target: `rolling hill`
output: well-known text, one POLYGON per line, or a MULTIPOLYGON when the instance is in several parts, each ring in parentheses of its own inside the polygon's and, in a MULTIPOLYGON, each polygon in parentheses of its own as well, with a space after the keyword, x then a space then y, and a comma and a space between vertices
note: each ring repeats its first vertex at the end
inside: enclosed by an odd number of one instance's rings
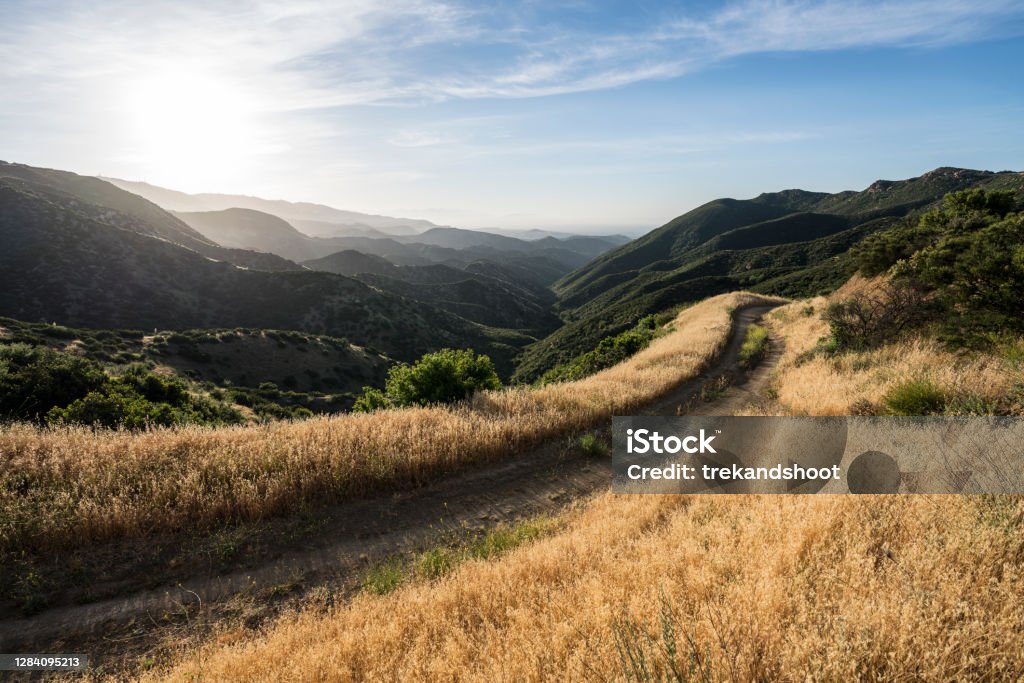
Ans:
POLYGON ((368 227, 386 234, 397 235, 409 235, 418 233, 438 226, 426 220, 398 218, 341 210, 320 204, 279 200, 269 200, 250 196, 212 193, 188 194, 141 182, 104 177, 102 179, 124 190, 142 197, 168 211, 191 212, 217 211, 233 208, 244 208, 271 214, 289 221, 312 221, 322 225, 320 236, 344 235, 350 226, 355 226, 357 234, 368 227))
POLYGON ((35 189, 52 195, 84 216, 90 216, 108 225, 179 245, 207 257, 244 267, 265 270, 297 270, 300 266, 276 255, 226 248, 216 243, 150 202, 131 193, 119 191, 104 181, 59 170, 38 168, 25 165, 0 161, 0 181, 9 187, 18 188, 31 192, 35 189))
POLYGON ((236 266, 225 257, 238 252, 253 262, 267 256, 213 245, 189 227, 151 203, 99 180, 23 166, 0 165, 0 315, 27 321, 53 321, 71 326, 96 328, 173 329, 238 327, 295 330, 346 338, 359 345, 374 347, 399 360, 413 360, 425 352, 446 346, 469 347, 492 354, 504 374, 509 372, 516 346, 530 339, 514 331, 492 330, 445 311, 341 275, 305 270, 274 256, 297 270, 270 271, 236 266))
POLYGON ((301 261, 323 257, 346 247, 346 237, 312 237, 301 232, 285 220, 275 215, 251 209, 239 208, 229 208, 216 211, 194 212, 172 212, 178 218, 208 239, 226 247, 272 253, 290 260, 301 261))
POLYGON ((793 190, 763 194, 750 200, 718 199, 701 206, 634 241, 602 254, 552 285, 559 298, 558 308, 565 324, 548 337, 527 348, 518 365, 517 378, 532 381, 545 370, 594 347, 601 338, 624 331, 645 314, 731 290, 744 289, 788 296, 810 296, 835 289, 854 272, 846 251, 867 235, 894 225, 906 215, 938 203, 947 192, 974 187, 1023 190, 1024 175, 1014 172, 993 172, 943 167, 904 181, 877 181, 861 192, 848 191, 832 194, 793 190))

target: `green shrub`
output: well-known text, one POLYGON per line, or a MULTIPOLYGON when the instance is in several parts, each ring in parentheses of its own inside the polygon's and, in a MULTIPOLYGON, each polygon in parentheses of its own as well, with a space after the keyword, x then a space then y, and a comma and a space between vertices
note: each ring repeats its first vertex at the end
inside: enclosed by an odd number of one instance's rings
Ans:
POLYGON ((272 382, 263 382, 259 384, 257 391, 261 396, 270 399, 277 399, 282 394, 276 384, 272 382))
POLYGON ((35 347, 24 344, 13 344, 0 347, 0 419, 15 419, 43 421, 50 409, 56 406, 62 407, 95 391, 101 391, 107 382, 107 376, 96 362, 43 347, 35 347))
POLYGON ((33 421, 41 423, 69 423, 134 429, 152 425, 168 425, 189 423, 223 424, 241 421, 241 416, 226 405, 210 399, 192 395, 184 382, 177 378, 157 376, 142 364, 131 365, 120 375, 111 377, 94 361, 46 348, 14 344, 0 348, 0 419, 33 421))
POLYGON ((395 405, 428 405, 454 402, 467 398, 480 389, 500 389, 501 383, 489 357, 485 355, 474 355, 472 350, 443 349, 437 352, 426 354, 416 364, 395 366, 389 371, 385 386, 386 394, 395 405))
POLYGON ((501 382, 489 357, 485 355, 475 355, 472 350, 443 349, 437 352, 427 354, 412 365, 398 365, 391 368, 386 379, 384 392, 366 387, 363 394, 352 409, 363 412, 388 407, 446 404, 466 399, 479 390, 501 388, 501 382))
POLYGON ((992 332, 1024 331, 1024 318, 1019 313, 1021 301, 1024 297, 1024 214, 1012 212, 1015 200, 1012 192, 976 189, 948 194, 945 198, 943 207, 868 238, 850 251, 862 274, 873 275, 888 272, 898 279, 916 281, 935 293, 934 299, 945 309, 943 340, 955 346, 983 344, 992 332))
POLYGON ((887 414, 901 416, 919 416, 941 414, 946 410, 947 397, 944 391, 929 380, 911 380, 895 386, 888 391, 883 398, 883 404, 887 414))
POLYGON ((166 403, 155 404, 120 388, 91 392, 64 408, 54 407, 47 413, 47 421, 53 423, 71 423, 131 429, 138 429, 150 426, 169 426, 184 422, 184 415, 166 403))
POLYGON ((369 386, 364 386, 362 395, 354 402, 352 410, 355 412, 370 412, 393 407, 392 403, 384 393, 383 391, 369 386))

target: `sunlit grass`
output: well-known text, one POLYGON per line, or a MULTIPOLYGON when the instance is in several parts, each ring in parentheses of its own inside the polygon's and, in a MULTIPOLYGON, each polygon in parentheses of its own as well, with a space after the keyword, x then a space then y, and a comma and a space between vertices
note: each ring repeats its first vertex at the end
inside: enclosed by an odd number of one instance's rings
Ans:
POLYGON ((0 433, 0 550, 73 546, 176 529, 196 530, 222 523, 253 520, 287 512, 320 498, 341 499, 415 485, 456 471, 471 463, 492 461, 513 456, 556 437, 581 432, 607 422, 613 414, 627 414, 699 372, 722 349, 731 326, 729 310, 743 304, 766 300, 756 295, 736 293, 715 297, 679 313, 670 332, 625 362, 579 381, 547 385, 538 389, 516 388, 478 394, 468 405, 430 407, 337 416, 245 427, 160 429, 139 433, 71 428, 42 429, 27 425, 6 426, 0 433))
MULTIPOLYGON (((187 655, 157 679, 250 681, 289 678, 311 680, 676 680, 680 681, 819 680, 1016 680, 1024 669, 1024 505, 1020 496, 620 496, 604 493, 565 517, 562 529, 482 561, 459 562, 444 548, 420 555, 413 579, 382 597, 367 594, 327 614, 311 611, 284 618, 268 631, 231 644, 213 644, 187 655)), ((852 399, 879 400, 906 378, 928 375, 935 382, 994 394, 1008 387, 985 363, 1001 368, 999 358, 961 359, 964 364, 932 367, 925 360, 950 361, 924 338, 839 359, 794 360, 825 332, 802 302, 774 317, 773 325, 787 354, 775 377, 783 408, 813 415, 843 410, 852 399)))
POLYGON ((532 541, 488 561, 474 561, 446 567, 437 580, 409 580, 382 597, 366 593, 343 606, 284 617, 269 630, 232 643, 187 652, 173 669, 158 676, 170 680, 260 681, 265 680, 622 680, 639 671, 648 671, 647 680, 673 680, 672 664, 695 680, 926 680, 1015 680, 1024 668, 1024 539, 1021 500, 1013 500, 992 513, 988 501, 956 496, 619 496, 604 493, 570 516, 564 531, 532 541))

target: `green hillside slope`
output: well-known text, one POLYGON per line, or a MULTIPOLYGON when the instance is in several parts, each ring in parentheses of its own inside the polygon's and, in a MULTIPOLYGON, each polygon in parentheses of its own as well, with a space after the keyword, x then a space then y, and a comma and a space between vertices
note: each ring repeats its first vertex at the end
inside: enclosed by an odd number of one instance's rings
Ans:
POLYGON ((788 296, 806 296, 833 290, 850 276, 855 268, 846 251, 867 236, 890 227, 907 215, 937 205, 947 192, 974 187, 1022 189, 1024 178, 1020 173, 940 168, 916 178, 900 181, 877 181, 863 191, 831 194, 793 190, 764 194, 749 200, 719 199, 692 210, 635 241, 605 253, 554 283, 564 327, 526 349, 518 364, 517 379, 533 380, 547 369, 590 349, 602 338, 627 330, 643 315, 719 293, 740 288, 788 296))

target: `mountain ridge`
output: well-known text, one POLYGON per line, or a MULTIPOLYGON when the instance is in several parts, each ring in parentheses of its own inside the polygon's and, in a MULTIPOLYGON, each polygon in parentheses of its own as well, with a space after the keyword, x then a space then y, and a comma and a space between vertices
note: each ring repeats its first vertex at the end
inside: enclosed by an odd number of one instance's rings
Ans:
POLYGON ((788 296, 808 296, 830 291, 847 279, 854 269, 846 253, 852 245, 873 232, 886 229, 906 216, 938 204, 947 193, 967 188, 1013 189, 1024 197, 1024 174, 1014 171, 992 172, 941 166, 916 177, 895 181, 877 180, 863 190, 826 193, 794 189, 761 194, 750 199, 719 198, 698 206, 634 241, 603 254, 552 284, 559 298, 558 309, 565 324, 548 337, 526 348, 518 364, 517 379, 530 381, 549 368, 594 347, 602 337, 615 335, 632 326, 644 314, 731 290, 743 289, 788 296))

